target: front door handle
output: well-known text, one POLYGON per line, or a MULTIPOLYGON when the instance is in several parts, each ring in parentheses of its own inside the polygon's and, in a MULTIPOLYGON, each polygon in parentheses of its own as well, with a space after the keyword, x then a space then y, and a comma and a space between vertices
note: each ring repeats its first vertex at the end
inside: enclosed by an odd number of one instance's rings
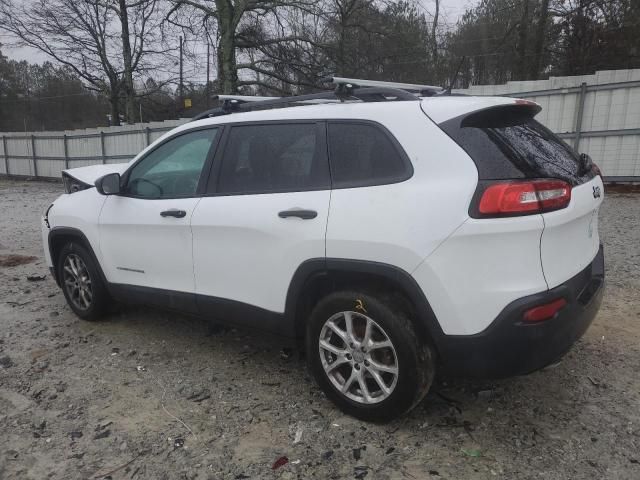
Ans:
POLYGON ((163 211, 159 214, 163 217, 167 217, 184 218, 186 215, 186 211, 177 209, 171 209, 169 210, 163 211))
POLYGON ((297 217, 305 220, 312 219, 317 217, 317 212, 313 210, 297 209, 292 209, 290 210, 282 211, 277 214, 281 218, 297 217))

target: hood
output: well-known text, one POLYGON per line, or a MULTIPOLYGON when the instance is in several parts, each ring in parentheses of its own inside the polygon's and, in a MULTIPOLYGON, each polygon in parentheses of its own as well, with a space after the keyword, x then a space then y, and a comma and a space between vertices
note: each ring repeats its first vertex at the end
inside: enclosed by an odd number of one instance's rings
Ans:
POLYGON ((117 164, 104 164, 94 165, 63 170, 62 175, 67 175, 79 181, 88 185, 93 186, 97 179, 109 173, 123 173, 129 163, 119 163, 117 164))

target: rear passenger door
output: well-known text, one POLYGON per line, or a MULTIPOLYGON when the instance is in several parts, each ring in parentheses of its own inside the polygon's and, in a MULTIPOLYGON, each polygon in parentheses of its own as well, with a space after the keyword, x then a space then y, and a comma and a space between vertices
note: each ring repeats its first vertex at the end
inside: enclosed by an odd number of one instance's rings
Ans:
POLYGON ((421 259, 410 247, 418 237, 428 241, 419 218, 421 209, 433 207, 417 204, 417 199, 424 198, 417 189, 424 188, 420 183, 404 182, 413 176, 413 167, 407 155, 391 132, 378 123, 361 120, 345 121, 329 121, 328 126, 328 146, 333 186, 326 242, 327 258, 363 260, 390 264, 411 271, 421 259))
POLYGON ((220 143, 223 147, 215 159, 207 193, 195 210, 192 221, 195 281, 199 307, 204 313, 211 311, 225 314, 230 300, 247 304, 272 312, 284 313, 286 295, 292 276, 301 263, 310 258, 325 258, 325 237, 330 195, 330 180, 326 146, 326 132, 323 122, 307 122, 247 124, 228 126, 220 143))

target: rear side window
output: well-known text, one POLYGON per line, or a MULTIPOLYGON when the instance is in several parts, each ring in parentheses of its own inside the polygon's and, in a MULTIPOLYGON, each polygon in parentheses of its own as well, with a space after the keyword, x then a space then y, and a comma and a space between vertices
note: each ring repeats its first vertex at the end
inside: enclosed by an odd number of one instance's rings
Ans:
POLYGON ((328 126, 329 155, 333 188, 344 188, 385 184, 398 182, 408 179, 412 174, 411 164, 406 156, 390 133, 375 124, 346 122, 330 122, 328 126))
POLYGON ((538 111, 520 106, 509 106, 485 110, 444 122, 439 126, 469 154, 476 164, 480 180, 494 180, 536 178, 556 178, 564 180, 573 185, 583 183, 594 177, 594 171, 581 172, 579 155, 561 139, 532 117, 538 111))
POLYGON ((251 125, 232 126, 224 151, 217 187, 217 193, 235 194, 262 193, 312 190, 330 188, 329 170, 324 146, 324 135, 319 136, 320 128, 314 123, 297 124, 251 125))

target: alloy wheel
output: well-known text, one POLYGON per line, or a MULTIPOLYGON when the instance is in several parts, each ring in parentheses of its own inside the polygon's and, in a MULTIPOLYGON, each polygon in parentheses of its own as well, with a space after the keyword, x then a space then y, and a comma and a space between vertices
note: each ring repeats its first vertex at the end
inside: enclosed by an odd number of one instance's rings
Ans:
POLYGON ((344 311, 331 316, 324 324, 321 330, 319 340, 319 353, 325 373, 333 385, 341 394, 354 401, 363 404, 373 404, 381 402, 391 395, 397 384, 399 369, 396 351, 389 337, 380 325, 366 315, 358 312, 344 311))
POLYGON ((68 295, 75 307, 81 310, 88 310, 91 306, 93 295, 90 275, 84 262, 77 254, 69 254, 65 259, 63 266, 63 282, 68 295))

